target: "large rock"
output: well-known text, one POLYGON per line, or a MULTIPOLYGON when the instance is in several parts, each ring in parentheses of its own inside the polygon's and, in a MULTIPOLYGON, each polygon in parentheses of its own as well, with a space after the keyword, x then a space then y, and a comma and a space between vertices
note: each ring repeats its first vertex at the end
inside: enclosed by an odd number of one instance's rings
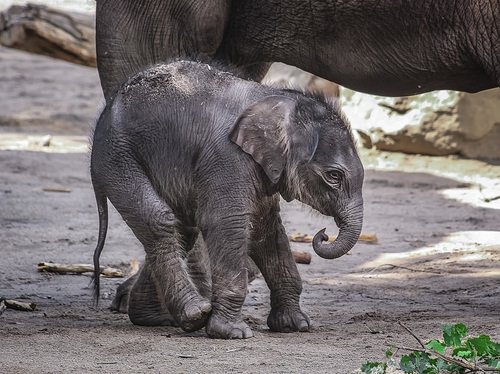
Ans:
POLYGON ((369 147, 373 146, 380 150, 399 151, 409 153, 436 155, 460 154, 466 157, 500 159, 500 88, 473 94, 469 94, 453 91, 435 91, 417 96, 392 98, 368 95, 341 88, 342 107, 353 127, 358 131, 363 145, 369 147))
POLYGON ((337 84, 316 76, 312 74, 295 67, 281 63, 273 63, 263 81, 264 83, 297 89, 305 89, 312 91, 322 92, 326 95, 334 97, 339 97, 339 87, 337 84))

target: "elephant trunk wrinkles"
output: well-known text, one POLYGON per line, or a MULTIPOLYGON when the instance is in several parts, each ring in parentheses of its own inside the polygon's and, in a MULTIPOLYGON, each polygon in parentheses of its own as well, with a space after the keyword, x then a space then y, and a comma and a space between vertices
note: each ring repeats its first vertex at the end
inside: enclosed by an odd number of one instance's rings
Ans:
POLYGON ((320 230, 314 237, 313 242, 313 250, 321 257, 327 259, 334 259, 345 255, 356 243, 361 232, 363 219, 363 204, 361 199, 361 202, 350 206, 339 215, 338 220, 339 234, 335 241, 331 243, 325 242, 329 239, 325 233, 325 229, 320 230))

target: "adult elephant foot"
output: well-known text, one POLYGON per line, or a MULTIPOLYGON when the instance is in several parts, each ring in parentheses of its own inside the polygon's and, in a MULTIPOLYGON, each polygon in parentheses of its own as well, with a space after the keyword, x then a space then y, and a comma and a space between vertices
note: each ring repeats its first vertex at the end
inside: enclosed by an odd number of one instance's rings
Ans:
POLYGON ((227 339, 245 339, 253 337, 253 333, 249 326, 242 320, 229 320, 220 315, 212 314, 207 323, 206 328, 207 333, 210 338, 227 339))
POLYGON ((311 325, 309 317, 299 309, 295 309, 283 307, 279 308, 273 308, 268 316, 267 323, 271 331, 280 332, 294 332, 298 331, 302 332, 309 331, 311 325))
POLYGON ((205 326, 208 318, 212 309, 211 303, 206 299, 199 296, 195 296, 184 305, 180 314, 179 323, 180 327, 186 332, 190 332, 198 330, 205 326))

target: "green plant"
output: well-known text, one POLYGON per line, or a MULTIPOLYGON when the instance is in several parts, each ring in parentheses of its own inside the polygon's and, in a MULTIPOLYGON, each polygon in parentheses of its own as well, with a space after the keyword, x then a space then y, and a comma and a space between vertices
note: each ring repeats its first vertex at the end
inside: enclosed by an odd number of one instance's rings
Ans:
POLYGON ((500 373, 500 344, 494 341, 487 335, 481 335, 477 337, 467 337, 467 327, 461 323, 443 326, 443 340, 432 339, 426 344, 401 322, 399 324, 409 332, 419 343, 420 348, 394 347, 386 352, 386 362, 368 362, 362 365, 361 372, 368 374, 385 374, 389 367, 397 367, 394 357, 400 349, 411 353, 400 355, 399 368, 403 373, 418 374, 460 374, 493 372, 500 373))

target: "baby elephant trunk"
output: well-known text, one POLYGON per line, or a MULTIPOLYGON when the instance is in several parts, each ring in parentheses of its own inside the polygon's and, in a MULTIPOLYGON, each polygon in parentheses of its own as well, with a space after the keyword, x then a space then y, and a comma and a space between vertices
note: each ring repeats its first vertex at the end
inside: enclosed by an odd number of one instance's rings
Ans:
POLYGON ((346 254, 356 243, 361 233, 363 218, 363 202, 361 198, 361 201, 357 200, 355 204, 351 204, 339 215, 337 217, 336 221, 339 228, 339 236, 332 242, 328 242, 328 237, 325 233, 326 228, 321 230, 314 236, 313 243, 314 251, 321 257, 327 259, 333 259, 338 258, 346 254))

